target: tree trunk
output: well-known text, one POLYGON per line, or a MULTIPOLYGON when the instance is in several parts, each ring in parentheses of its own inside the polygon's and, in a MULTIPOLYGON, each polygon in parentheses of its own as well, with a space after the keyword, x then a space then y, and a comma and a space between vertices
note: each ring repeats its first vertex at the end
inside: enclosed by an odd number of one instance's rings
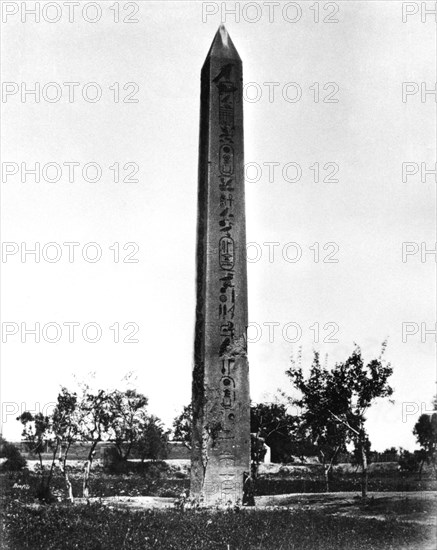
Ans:
POLYGON ((422 459, 421 464, 420 462, 419 473, 419 481, 421 481, 423 465, 424 465, 425 459, 422 459))
POLYGON ((330 460, 328 466, 326 463, 325 456, 326 455, 322 454, 324 471, 325 476, 326 492, 330 492, 330 487, 329 483, 330 481, 333 477, 332 472, 333 474, 333 466, 340 448, 341 447, 336 447, 338 448, 335 448, 334 452, 330 460))
POLYGON ((365 499, 367 498, 368 480, 368 471, 367 458, 365 446, 365 441, 361 442, 362 464, 362 498, 365 499))
POLYGON ((132 451, 133 442, 130 442, 128 445, 128 447, 124 457, 124 461, 125 459, 127 462, 129 455, 130 457, 131 449, 132 451))
POLYGON ((326 492, 330 492, 329 481, 329 466, 326 462, 326 458, 325 454, 321 451, 320 450, 320 455, 322 459, 323 468, 324 474, 325 484, 325 488, 326 492))
POLYGON ((52 460, 48 476, 47 483, 47 490, 49 487, 53 474, 54 466, 56 459, 56 455, 58 451, 59 446, 59 442, 57 442, 56 446, 53 451, 52 458, 52 460))
POLYGON ((85 462, 84 466, 83 489, 83 498, 89 498, 90 490, 90 486, 89 482, 91 467, 93 459, 95 453, 95 449, 97 442, 92 444, 87 460, 85 462))
POLYGON ((69 443, 62 458, 61 450, 59 459, 61 470, 63 474, 64 480, 66 485, 67 495, 68 500, 73 504, 74 498, 71 481, 70 481, 68 473, 66 466, 68 453, 71 443, 69 443))
POLYGON ((88 458, 85 463, 84 466, 83 488, 83 497, 85 498, 89 498, 89 480, 91 465, 91 459, 88 458))
POLYGON ((325 478, 326 492, 328 492, 330 491, 329 480, 329 472, 330 466, 324 465, 324 474, 325 478))
POLYGON ((63 469, 64 479, 66 484, 68 499, 72 504, 74 500, 74 498, 73 491, 71 481, 69 480, 69 476, 67 471, 66 468, 65 462, 64 460, 63 469))

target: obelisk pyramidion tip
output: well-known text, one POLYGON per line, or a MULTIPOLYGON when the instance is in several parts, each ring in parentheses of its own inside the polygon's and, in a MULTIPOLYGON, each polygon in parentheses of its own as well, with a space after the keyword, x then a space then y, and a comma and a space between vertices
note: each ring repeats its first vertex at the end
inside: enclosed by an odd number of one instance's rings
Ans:
POLYGON ((222 23, 219 27, 218 31, 220 34, 222 41, 223 45, 226 47, 228 47, 228 42, 229 36, 225 27, 222 23))
POLYGON ((207 56, 207 60, 210 57, 218 57, 226 59, 233 59, 241 61, 238 53, 225 26, 221 24, 218 29, 214 38, 211 46, 207 56))

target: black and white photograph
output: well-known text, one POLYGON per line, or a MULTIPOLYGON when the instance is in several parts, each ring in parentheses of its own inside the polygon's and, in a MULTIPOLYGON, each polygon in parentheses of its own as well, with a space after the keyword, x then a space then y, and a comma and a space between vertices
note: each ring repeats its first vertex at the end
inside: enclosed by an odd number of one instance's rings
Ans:
POLYGON ((228 1, 177 0, 1 0, 0 53, 1 284, 0 289, 0 549, 18 550, 433 550, 437 543, 437 1, 370 0, 228 1))

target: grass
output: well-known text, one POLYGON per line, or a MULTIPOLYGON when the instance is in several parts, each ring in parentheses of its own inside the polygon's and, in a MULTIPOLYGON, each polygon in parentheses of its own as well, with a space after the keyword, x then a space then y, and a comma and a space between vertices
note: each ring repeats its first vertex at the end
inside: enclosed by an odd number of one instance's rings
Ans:
MULTIPOLYGON (((1 548, 6 550, 128 550, 133 549, 176 550, 322 550, 397 550, 434 548, 435 530, 429 521, 435 511, 435 502, 408 495, 407 491, 415 491, 435 489, 435 481, 430 478, 420 482, 413 475, 407 478, 391 474, 375 476, 369 480, 369 490, 405 491, 407 495, 396 501, 382 495, 363 504, 351 496, 347 501, 331 502, 323 495, 307 495, 311 502, 301 503, 295 497, 292 508, 224 510, 216 511, 194 510, 131 510, 100 503, 72 505, 64 501, 65 493, 62 476, 57 471, 53 481, 53 492, 59 501, 47 506, 37 502, 35 496, 38 480, 37 474, 28 470, 0 474, 1 488, 1 548)), ((91 481, 92 496, 159 496, 178 497, 189 485, 188 474, 162 464, 135 465, 128 473, 111 474, 99 467, 93 469, 91 481)), ((324 484, 316 472, 308 471, 299 475, 270 474, 261 477, 257 494, 281 494, 297 492, 323 492, 324 484)), ((339 472, 332 484, 333 491, 348 490, 359 492, 359 477, 339 472)), ((81 468, 73 468, 71 474, 75 495, 81 496, 81 468)))
MULTIPOLYGON (((264 495, 297 493, 320 493, 325 492, 325 482, 319 477, 309 477, 297 479, 281 477, 270 475, 265 475, 260 477, 257 483, 257 495, 264 495)), ((392 491, 406 492, 413 491, 422 491, 437 490, 437 480, 426 480, 418 481, 415 477, 405 478, 384 476, 386 477, 369 478, 368 490, 381 492, 392 491)), ((330 492, 354 491, 361 492, 361 481, 359 476, 351 474, 337 475, 330 483, 330 492)))
MULTIPOLYGON (((188 490, 189 486, 188 476, 180 477, 178 472, 169 472, 164 467, 156 465, 151 469, 148 464, 143 469, 137 468, 132 472, 121 474, 112 474, 108 473, 98 466, 93 468, 90 479, 91 485, 91 497, 106 497, 123 495, 136 496, 154 496, 178 498, 182 492, 188 490)), ((26 469, 22 471, 0 474, 2 495, 6 497, 16 497, 19 492, 20 501, 27 502, 33 501, 39 481, 37 474, 26 469), (14 485, 18 486, 18 492, 14 485)), ((82 473, 80 468, 73 468, 70 473, 70 479, 72 483, 74 497, 82 497, 82 473)), ((59 471, 55 471, 51 485, 54 496, 62 499, 65 495, 65 482, 59 471)))
POLYGON ((11 502, 3 512, 2 538, 7 550, 68 550, 72 549, 101 550, 159 549, 172 550, 300 550, 309 549, 364 550, 413 549, 432 548, 433 528, 393 520, 381 521, 373 519, 329 516, 320 511, 279 509, 273 511, 259 510, 223 511, 170 511, 147 510, 138 512, 108 508, 97 504, 72 506, 63 504, 35 508, 18 502, 11 502))

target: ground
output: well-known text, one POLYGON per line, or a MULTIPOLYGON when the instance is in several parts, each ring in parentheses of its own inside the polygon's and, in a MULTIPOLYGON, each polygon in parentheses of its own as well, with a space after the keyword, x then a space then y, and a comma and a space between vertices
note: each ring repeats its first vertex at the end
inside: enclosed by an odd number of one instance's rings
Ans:
MULTIPOLYGON (((289 467, 278 466, 264 467, 254 509, 234 508, 215 510, 182 509, 175 506, 178 496, 188 488, 187 463, 133 464, 128 472, 110 474, 97 464, 91 483, 93 497, 88 500, 77 498, 74 504, 66 503, 62 477, 57 472, 52 486, 56 502, 42 505, 34 496, 38 483, 37 472, 29 471, 0 474, 2 490, 2 550, 69 550, 75 548, 90 550, 172 549, 189 550, 311 550, 315 549, 428 550, 435 547, 437 489, 435 480, 428 474, 420 482, 415 474, 403 476, 393 467, 373 465, 369 483, 372 490, 364 503, 359 496, 359 479, 353 469, 345 466, 337 469, 333 483, 334 493, 323 493, 323 480, 317 465, 289 467), (306 486, 306 492, 295 492, 301 486, 306 486)), ((75 494, 80 495, 80 467, 71 472, 75 494)))

